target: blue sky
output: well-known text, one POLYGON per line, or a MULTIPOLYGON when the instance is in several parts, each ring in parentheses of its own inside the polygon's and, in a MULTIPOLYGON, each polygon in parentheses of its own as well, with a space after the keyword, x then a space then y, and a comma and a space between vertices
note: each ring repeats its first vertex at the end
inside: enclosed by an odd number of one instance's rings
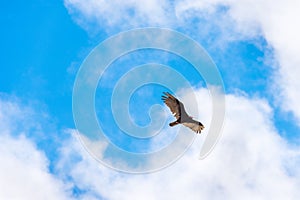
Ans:
POLYGON ((80 62, 79 57, 85 55, 80 55, 82 48, 89 48, 89 41, 86 33, 72 22, 68 14, 61 1, 55 1, 51 3, 47 3, 44 1, 34 1, 30 3, 26 3, 21 1, 6 3, 1 7, 1 22, 5 28, 1 33, 1 42, 2 46, 1 51, 3 66, 1 76, 1 91, 28 99, 39 101, 41 104, 45 104, 53 116, 58 116, 58 118, 63 119, 67 126, 72 126, 72 121, 67 119, 71 117, 64 113, 71 113, 70 98, 73 78, 66 71, 73 63, 80 62), (74 48, 78 52, 73 54, 74 48), (64 80, 63 82, 57 80, 64 80))
MULTIPOLYGON (((300 29, 297 25, 299 3, 295 0, 285 2, 267 2, 253 4, 247 1, 226 0, 200 1, 138 1, 86 1, 74 0, 56 1, 32 0, 4 2, 0 8, 2 30, 0 34, 1 45, 0 100, 0 133, 2 165, 0 187, 5 189, 0 194, 0 199, 96 199, 129 199, 133 195, 141 199, 171 199, 183 197, 190 199, 239 199, 245 196, 261 199, 284 199, 288 194, 290 199, 298 199, 300 182, 299 164, 300 160, 299 143, 300 108, 298 104, 299 64, 300 29), (214 151, 205 160, 198 160, 197 156, 211 126, 211 97, 204 78, 200 76, 191 64, 178 55, 156 49, 142 49, 124 55, 115 60, 105 72, 99 81, 95 95, 96 113, 107 139, 120 148, 132 152, 148 152, 157 151, 173 142, 179 128, 169 129, 168 124, 172 119, 168 109, 162 104, 160 97, 162 92, 172 90, 166 85, 160 85, 155 82, 157 75, 142 64, 155 63, 167 66, 170 73, 175 71, 188 80, 194 92, 176 85, 176 94, 185 104, 187 109, 196 119, 200 119, 206 126, 204 133, 196 137, 190 149, 175 163, 166 163, 162 160, 147 160, 147 166, 160 162, 169 166, 151 174, 133 175, 116 171, 95 160, 106 156, 119 157, 103 153, 106 148, 104 142, 79 140, 73 117, 72 102, 72 92, 77 73, 94 48, 108 38, 123 31, 146 27, 167 28, 183 34, 200 44, 210 56, 218 68, 224 83, 226 103, 226 117, 221 137, 214 151), (139 86, 129 99, 125 99, 123 103, 128 105, 130 116, 137 126, 147 126, 153 116, 158 116, 157 126, 162 128, 161 135, 150 140, 135 138, 125 134, 114 120, 111 98, 116 84, 128 73, 133 73, 134 66, 142 66, 144 76, 131 75, 138 83, 153 78, 154 83, 139 86), (154 112, 149 112, 154 104, 159 105, 154 112), (34 192, 37 185, 44 185, 38 192, 34 192), (93 157, 88 152, 94 151, 100 153, 93 157), (205 184, 203 189, 190 186, 205 184), (225 170, 221 171, 215 166, 223 166, 225 170), (28 188, 21 188, 22 184, 27 184, 28 188), (165 187, 166 194, 160 187, 165 187)), ((134 81, 128 79, 128 88, 133 87, 134 81)), ((178 80, 166 73, 165 79, 178 80)), ((187 135, 191 133, 186 129, 180 129, 187 135)), ((149 134, 157 129, 150 126, 149 134)), ((115 166, 124 166, 123 162, 115 166)), ((123 123, 130 123, 124 119, 123 123)))

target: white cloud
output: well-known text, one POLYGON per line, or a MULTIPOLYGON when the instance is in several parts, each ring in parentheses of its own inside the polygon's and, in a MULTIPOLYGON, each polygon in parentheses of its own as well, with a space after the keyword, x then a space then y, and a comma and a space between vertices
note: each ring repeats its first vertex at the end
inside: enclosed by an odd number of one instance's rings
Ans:
POLYGON ((43 152, 37 149, 34 143, 27 138, 26 139, 25 133, 33 126, 29 122, 34 120, 32 117, 33 111, 29 108, 18 105, 15 100, 4 100, 0 99, 0 163, 1 161, 0 170, 0 199, 28 199, 32 200, 45 199, 68 199, 68 194, 67 192, 69 189, 63 182, 59 180, 50 173, 48 168, 49 162, 47 158, 43 152))
POLYGON ((298 55, 300 51, 300 26, 297 25, 300 14, 299 12, 300 4, 299 0, 277 1, 263 1, 257 0, 253 1, 249 0, 230 0, 196 1, 185 0, 178 3, 176 8, 178 15, 185 16, 185 14, 192 10, 194 15, 189 17, 194 17, 198 13, 217 10, 215 9, 219 6, 224 6, 228 8, 227 19, 224 18, 220 19, 220 24, 224 24, 232 26, 236 33, 249 37, 263 36, 267 41, 269 45, 273 48, 275 53, 274 57, 279 66, 278 73, 275 73, 273 91, 274 95, 280 106, 286 111, 292 111, 296 116, 300 123, 300 106, 297 102, 300 97, 297 91, 300 86, 297 75, 300 74, 300 59, 298 55), (230 19, 234 19, 234 23, 226 23, 226 21, 230 21, 230 19))
POLYGON ((34 144, 23 136, 17 138, 1 135, 0 138, 0 155, 1 159, 0 172, 0 188, 1 186, 0 195, 0 199, 26 199, 30 200, 47 199, 67 199, 68 196, 66 192, 68 188, 59 180, 49 173, 48 168, 48 161, 45 155, 36 148, 34 144))
MULTIPOLYGON (((119 173, 102 166, 92 159, 87 154, 76 140, 72 140, 66 143, 62 152, 61 163, 58 167, 61 172, 66 173, 72 177, 76 185, 82 189, 92 191, 83 194, 82 199, 86 195, 95 198, 101 196, 109 200, 120 199, 224 199, 298 199, 300 195, 299 189, 300 183, 300 172, 298 168, 300 161, 300 154, 299 150, 294 149, 282 138, 277 133, 272 122, 272 109, 264 99, 249 99, 244 96, 227 95, 227 117, 223 135, 213 152, 205 160, 198 160, 201 143, 204 135, 200 135, 189 151, 178 161, 171 166, 156 173, 137 175, 119 173), (74 157, 80 155, 82 159, 71 163, 74 157)), ((200 90, 197 94, 200 109, 207 113, 210 108, 209 102, 203 101, 207 96, 206 91, 200 90)))
POLYGON ((84 28, 92 32, 95 30, 99 31, 99 28, 105 31, 115 29, 119 30, 118 31, 126 29, 129 27, 133 28, 137 28, 141 26, 150 26, 165 25, 172 20, 168 17, 169 9, 168 1, 163 0, 163 1, 154 0, 152 1, 142 1, 130 0, 126 1, 118 0, 107 1, 103 0, 90 0, 86 1, 76 0, 65 0, 64 3, 68 10, 73 16, 77 22, 84 28), (106 25, 106 29, 102 28, 106 25))

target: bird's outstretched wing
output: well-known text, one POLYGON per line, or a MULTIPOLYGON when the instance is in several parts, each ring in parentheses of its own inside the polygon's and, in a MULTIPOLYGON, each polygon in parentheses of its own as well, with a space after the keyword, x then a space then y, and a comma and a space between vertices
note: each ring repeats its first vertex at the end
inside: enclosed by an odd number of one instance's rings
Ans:
POLYGON ((181 109, 180 107, 182 103, 176 98, 169 93, 168 92, 164 92, 162 98, 162 99, 164 102, 170 109, 172 113, 177 118, 175 119, 179 119, 181 116, 181 109))
POLYGON ((197 133, 201 133, 201 132, 204 128, 203 124, 197 121, 193 120, 195 122, 183 122, 182 124, 187 127, 191 129, 195 132, 197 133))

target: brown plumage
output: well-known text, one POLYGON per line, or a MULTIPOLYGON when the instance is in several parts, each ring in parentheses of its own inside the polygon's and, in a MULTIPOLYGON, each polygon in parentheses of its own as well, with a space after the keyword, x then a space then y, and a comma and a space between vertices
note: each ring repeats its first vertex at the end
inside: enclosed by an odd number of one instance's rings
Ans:
POLYGON ((183 103, 169 93, 168 92, 164 92, 162 96, 162 99, 164 102, 170 109, 172 113, 176 119, 176 121, 170 123, 169 126, 174 126, 178 124, 182 124, 187 127, 200 134, 203 129, 204 129, 204 125, 200 122, 192 119, 185 111, 183 103))

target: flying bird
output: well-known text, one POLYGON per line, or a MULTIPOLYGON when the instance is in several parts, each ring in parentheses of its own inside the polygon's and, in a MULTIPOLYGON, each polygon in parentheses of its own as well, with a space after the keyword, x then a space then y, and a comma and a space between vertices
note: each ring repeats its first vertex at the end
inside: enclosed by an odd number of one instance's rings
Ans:
POLYGON ((183 103, 169 93, 167 92, 163 92, 162 98, 163 102, 167 105, 176 119, 176 121, 170 123, 169 126, 171 126, 171 127, 179 124, 183 124, 184 126, 188 127, 198 134, 199 132, 199 135, 204 128, 204 125, 200 122, 195 120, 186 113, 183 103))

